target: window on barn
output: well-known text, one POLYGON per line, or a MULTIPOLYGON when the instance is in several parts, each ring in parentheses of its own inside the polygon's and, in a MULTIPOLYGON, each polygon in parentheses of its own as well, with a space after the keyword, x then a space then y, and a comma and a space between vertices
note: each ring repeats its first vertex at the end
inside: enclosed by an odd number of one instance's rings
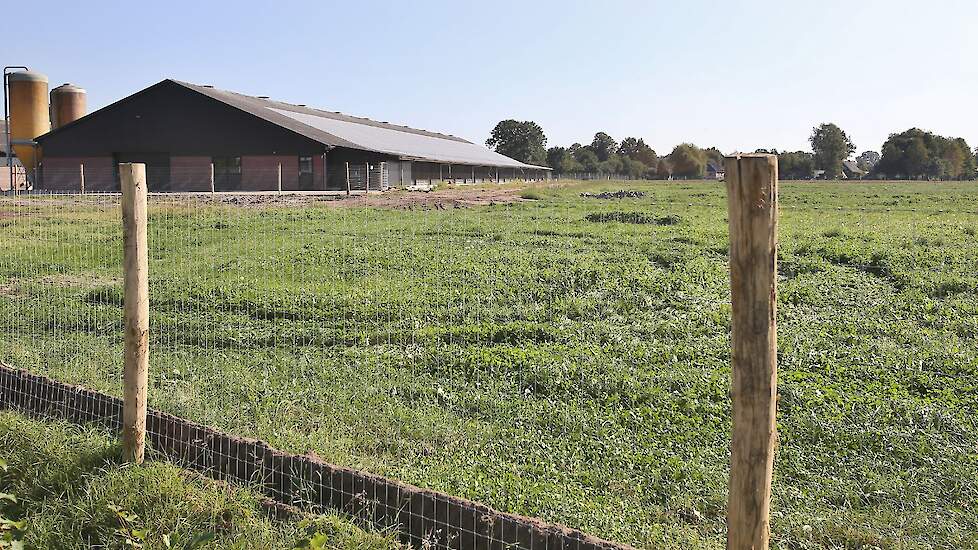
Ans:
POLYGON ((220 157, 212 157, 212 161, 214 166, 214 182, 215 190, 220 191, 231 191, 240 189, 241 183, 241 157, 222 156, 220 157))

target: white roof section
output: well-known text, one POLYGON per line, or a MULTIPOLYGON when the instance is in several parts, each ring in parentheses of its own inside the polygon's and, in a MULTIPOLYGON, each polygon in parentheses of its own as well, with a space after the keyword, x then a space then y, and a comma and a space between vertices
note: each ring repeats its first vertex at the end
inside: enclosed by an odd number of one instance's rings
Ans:
POLYGON ((450 163, 525 168, 530 166, 490 150, 485 147, 468 142, 406 132, 392 128, 385 128, 310 114, 281 109, 271 108, 270 110, 317 129, 333 135, 358 146, 363 149, 395 155, 405 159, 419 159, 450 163))
POLYGON ((255 97, 216 88, 173 80, 166 80, 159 84, 173 83, 193 90, 328 146, 363 150, 396 156, 400 159, 471 165, 551 170, 547 167, 526 164, 455 136, 388 123, 274 100, 263 96, 255 97))

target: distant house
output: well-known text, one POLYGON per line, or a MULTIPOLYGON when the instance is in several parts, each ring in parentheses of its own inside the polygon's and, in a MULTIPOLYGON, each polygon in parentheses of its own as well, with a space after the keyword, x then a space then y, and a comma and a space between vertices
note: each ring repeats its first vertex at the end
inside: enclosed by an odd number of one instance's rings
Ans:
POLYGON ((725 176, 725 172, 723 167, 719 166, 712 162, 708 162, 706 167, 705 178, 712 180, 723 180, 725 176))
POLYGON ((845 160, 843 163, 843 179, 861 179, 868 174, 865 170, 860 169, 856 161, 850 160, 845 160))

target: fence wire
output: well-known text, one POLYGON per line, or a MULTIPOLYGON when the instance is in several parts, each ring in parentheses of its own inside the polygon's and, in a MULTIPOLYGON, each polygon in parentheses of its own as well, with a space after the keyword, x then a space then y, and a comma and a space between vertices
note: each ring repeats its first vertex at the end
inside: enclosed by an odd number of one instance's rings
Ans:
MULTIPOLYGON (((150 336, 149 439, 154 452, 224 479, 257 484, 284 503, 311 509, 337 508, 368 526, 399 529, 413 545, 442 548, 585 548, 614 546, 576 531, 535 522, 504 512, 547 511, 527 504, 527 497, 513 492, 521 481, 496 486, 485 476, 502 474, 493 466, 498 452, 529 469, 533 462, 509 432, 486 418, 508 408, 517 423, 522 415, 547 414, 548 401, 531 399, 540 386, 533 369, 517 369, 521 341, 553 339, 552 328, 536 322, 542 312, 588 291, 586 282, 566 278, 561 288, 521 278, 519 268, 545 261, 530 248, 515 245, 514 212, 504 197, 484 203, 478 216, 465 215, 460 204, 406 199, 381 208, 327 194, 225 193, 154 193, 149 199, 150 336), (504 513, 450 495, 486 501, 504 513)), ((89 169, 83 195, 81 173, 48 173, 64 183, 58 192, 36 192, 0 199, 2 298, 0 302, 0 361, 7 365, 0 384, 7 406, 119 427, 123 339, 121 199, 89 169), (46 375, 48 381, 12 369, 46 375)), ((562 489, 556 483, 538 485, 548 501, 560 501, 562 489)), ((531 219, 535 231, 557 231, 559 220, 531 219)), ((150 190, 165 191, 162 175, 148 169, 150 190)), ((199 170, 186 170, 180 181, 203 185, 199 170)), ((261 186, 278 185, 278 169, 264 173, 261 186)), ((570 436, 558 423, 547 437, 570 436)), ((282 187, 297 190, 301 182, 289 178, 282 187)), ((369 181, 383 184, 380 166, 369 181)))

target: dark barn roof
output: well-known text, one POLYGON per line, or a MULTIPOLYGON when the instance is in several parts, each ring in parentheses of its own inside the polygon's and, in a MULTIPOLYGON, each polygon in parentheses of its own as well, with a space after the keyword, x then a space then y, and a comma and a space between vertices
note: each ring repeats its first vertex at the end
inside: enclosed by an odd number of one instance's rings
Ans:
POLYGON ((38 138, 42 143, 51 137, 70 130, 77 125, 157 87, 176 88, 204 96, 327 147, 341 147, 390 155, 407 160, 486 166, 543 169, 548 168, 525 164, 458 137, 307 107, 189 83, 168 79, 38 138))

